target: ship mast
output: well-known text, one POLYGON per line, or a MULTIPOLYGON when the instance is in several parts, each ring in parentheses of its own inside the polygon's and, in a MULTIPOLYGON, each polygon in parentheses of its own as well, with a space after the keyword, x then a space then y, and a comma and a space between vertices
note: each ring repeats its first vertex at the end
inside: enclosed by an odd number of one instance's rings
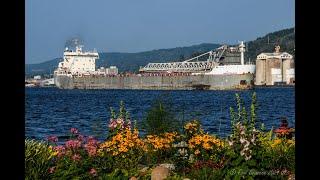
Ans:
POLYGON ((242 40, 239 46, 239 49, 241 53, 241 65, 244 65, 244 58, 245 46, 243 41, 242 40))

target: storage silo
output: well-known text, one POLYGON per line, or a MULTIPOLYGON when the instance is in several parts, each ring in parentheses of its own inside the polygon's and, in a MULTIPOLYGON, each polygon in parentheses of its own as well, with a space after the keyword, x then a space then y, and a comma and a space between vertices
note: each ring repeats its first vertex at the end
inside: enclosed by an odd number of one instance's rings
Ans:
POLYGON ((285 52, 282 53, 278 50, 280 50, 280 46, 276 46, 275 51, 274 53, 262 53, 257 56, 256 63, 256 70, 255 85, 272 85, 279 84, 277 83, 284 84, 282 83, 288 84, 293 81, 294 81, 294 65, 293 56, 285 52))

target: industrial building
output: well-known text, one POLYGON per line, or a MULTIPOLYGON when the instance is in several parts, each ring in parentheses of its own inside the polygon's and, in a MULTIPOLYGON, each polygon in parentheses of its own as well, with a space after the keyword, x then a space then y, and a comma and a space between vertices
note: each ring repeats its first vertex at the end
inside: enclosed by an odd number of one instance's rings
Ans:
POLYGON ((295 82, 294 60, 292 55, 286 52, 280 52, 280 46, 276 46, 275 48, 275 52, 271 53, 262 53, 257 56, 256 63, 256 70, 255 85, 276 85, 280 84, 284 85, 291 85, 295 83, 295 82))

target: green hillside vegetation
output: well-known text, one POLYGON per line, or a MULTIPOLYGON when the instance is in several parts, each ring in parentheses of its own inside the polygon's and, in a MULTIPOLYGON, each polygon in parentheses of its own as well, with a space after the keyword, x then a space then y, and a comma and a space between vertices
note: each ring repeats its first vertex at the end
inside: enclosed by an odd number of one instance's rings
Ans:
POLYGON ((257 55, 263 52, 274 52, 274 49, 276 45, 280 45, 280 51, 282 52, 286 52, 290 54, 295 55, 295 50, 294 52, 295 46, 295 37, 294 28, 288 28, 290 29, 286 29, 268 34, 263 37, 259 37, 255 40, 253 41, 249 41, 247 44, 247 51, 245 54, 246 58, 244 59, 249 60, 249 58, 254 61, 255 61, 257 55), (269 41, 268 43, 268 39, 269 37, 269 41))
MULTIPOLYGON (((144 66, 149 63, 154 62, 163 62, 182 61, 189 58, 194 57, 200 54, 211 50, 221 46, 220 44, 204 43, 203 44, 195 45, 187 47, 179 47, 168 49, 161 49, 155 50, 136 53, 107 52, 99 53, 100 57, 97 61, 97 68, 103 66, 103 67, 116 66, 118 67, 120 72, 138 72, 140 66, 144 66)), ((255 40, 247 42, 247 51, 245 54, 245 60, 255 61, 257 55, 263 52, 273 52, 275 45, 280 45, 281 48, 280 51, 284 51, 294 55, 295 41, 295 37, 294 28, 290 28, 267 34, 263 37, 259 37, 255 40)), ((61 58, 56 58, 42 63, 34 64, 26 64, 26 75, 31 76, 40 74, 52 74, 54 70, 58 66, 58 62, 62 60, 61 58)))

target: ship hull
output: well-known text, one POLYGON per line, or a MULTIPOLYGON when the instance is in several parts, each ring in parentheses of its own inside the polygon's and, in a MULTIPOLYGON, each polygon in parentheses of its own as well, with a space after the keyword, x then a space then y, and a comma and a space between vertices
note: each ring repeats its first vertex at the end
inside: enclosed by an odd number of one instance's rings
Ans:
POLYGON ((55 83, 58 88, 65 89, 134 89, 157 90, 188 90, 199 89, 216 90, 239 89, 246 89, 252 87, 253 83, 254 74, 248 73, 246 74, 239 74, 217 75, 198 75, 162 76, 140 76, 136 75, 124 76, 97 76, 77 77, 73 77, 65 75, 59 75, 55 76, 55 83))
POLYGON ((55 86, 61 89, 73 89, 74 87, 73 83, 73 79, 72 76, 64 75, 54 75, 54 82, 55 86))

